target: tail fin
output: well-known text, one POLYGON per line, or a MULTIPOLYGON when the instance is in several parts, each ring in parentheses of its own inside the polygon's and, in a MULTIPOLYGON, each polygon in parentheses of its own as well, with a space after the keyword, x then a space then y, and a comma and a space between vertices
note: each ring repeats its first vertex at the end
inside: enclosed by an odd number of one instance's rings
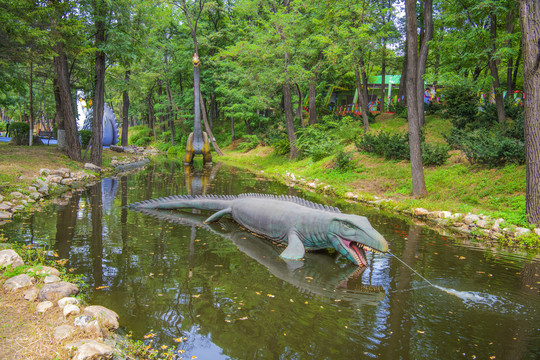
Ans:
POLYGON ((167 210, 188 208, 202 210, 221 210, 230 206, 230 201, 237 197, 231 196, 195 196, 195 197, 188 195, 177 195, 174 196, 152 199, 130 204, 129 207, 135 209, 169 209, 167 210))

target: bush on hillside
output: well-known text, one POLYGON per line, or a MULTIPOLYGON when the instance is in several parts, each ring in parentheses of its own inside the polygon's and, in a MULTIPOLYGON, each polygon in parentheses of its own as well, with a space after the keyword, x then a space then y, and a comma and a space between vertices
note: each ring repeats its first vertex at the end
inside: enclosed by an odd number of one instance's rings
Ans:
POLYGON ((259 144, 259 138, 255 135, 243 135, 242 138, 242 142, 238 144, 238 149, 242 151, 248 151, 256 148, 259 144))
POLYGON ((336 153, 335 156, 335 160, 336 168, 342 173, 346 172, 352 169, 353 168, 352 157, 352 153, 343 149, 344 148, 339 148, 336 153))
POLYGON ((450 143, 455 147, 463 151, 470 162, 474 164, 480 164, 488 166, 500 166, 509 163, 525 163, 525 149, 523 141, 513 138, 506 137, 503 132, 497 129, 489 130, 481 128, 473 131, 468 131, 457 129, 453 129, 447 140, 450 143))
POLYGON ((329 122, 307 127, 298 131, 297 144, 300 154, 300 158, 304 158, 311 157, 314 161, 318 161, 332 154, 337 147, 338 143, 328 131, 329 122))
POLYGON ((472 84, 464 81, 463 83, 452 85, 445 88, 444 93, 444 97, 447 108, 447 113, 452 119, 454 126, 460 128, 464 128, 469 123, 475 120, 476 115, 478 111, 478 99, 475 94, 475 90, 472 84))
POLYGON ((78 131, 80 139, 82 148, 87 148, 92 137, 93 132, 91 131, 93 130, 80 130, 79 133, 78 131))
MULTIPOLYGON (((381 131, 375 134, 367 133, 360 139, 356 143, 357 150, 364 151, 382 156, 388 160, 410 160, 410 150, 408 134, 393 133, 381 131)), ((445 163, 449 157, 448 151, 451 149, 444 145, 437 145, 425 143, 423 134, 421 134, 422 158, 423 165, 428 166, 437 165, 441 165, 445 163)))

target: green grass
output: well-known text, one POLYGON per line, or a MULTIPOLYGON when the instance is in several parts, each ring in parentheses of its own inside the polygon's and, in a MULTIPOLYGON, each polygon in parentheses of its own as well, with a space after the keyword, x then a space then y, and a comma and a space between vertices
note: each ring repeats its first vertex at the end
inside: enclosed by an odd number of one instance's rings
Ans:
MULTIPOLYGON (((512 164, 497 168, 488 168, 470 165, 463 157, 456 156, 443 166, 425 167, 424 174, 428 194, 425 198, 417 199, 411 196, 412 186, 410 163, 406 161, 387 161, 380 157, 365 153, 353 153, 353 169, 343 172, 333 169, 334 159, 330 156, 316 162, 308 158, 297 161, 288 161, 288 157, 272 154, 271 149, 260 147, 251 152, 241 154, 236 151, 227 150, 226 162, 256 171, 263 170, 265 174, 279 178, 288 172, 309 182, 316 179, 331 186, 338 196, 350 191, 355 192, 368 199, 374 195, 392 200, 390 207, 400 210, 409 210, 416 207, 423 207, 431 211, 444 210, 456 213, 471 213, 488 215, 493 218, 503 217, 509 225, 527 226, 525 215, 525 166, 512 164)), ((444 135, 452 127, 449 120, 433 115, 426 117, 426 138, 428 142, 445 144, 444 135)), ((407 132, 407 124, 405 120, 397 117, 379 116, 376 123, 372 124, 371 131, 381 130, 407 132)))

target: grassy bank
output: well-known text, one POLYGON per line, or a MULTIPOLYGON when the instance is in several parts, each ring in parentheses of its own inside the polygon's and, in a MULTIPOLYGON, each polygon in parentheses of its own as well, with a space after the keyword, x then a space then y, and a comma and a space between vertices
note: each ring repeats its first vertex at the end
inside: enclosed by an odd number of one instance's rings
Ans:
MULTIPOLYGON (((425 198, 417 199, 411 196, 412 188, 410 161, 390 161, 375 155, 357 151, 354 144, 346 144, 346 149, 352 153, 351 166, 344 171, 337 166, 335 155, 330 155, 318 161, 313 161, 311 157, 289 162, 288 157, 277 155, 270 146, 260 146, 248 152, 243 152, 233 147, 228 148, 222 161, 259 172, 284 180, 289 180, 292 173, 296 179, 301 178, 308 182, 318 181, 330 186, 335 194, 342 197, 348 192, 357 193, 361 199, 370 200, 380 198, 392 200, 380 205, 393 210, 409 210, 420 207, 433 211, 450 211, 454 213, 467 213, 482 214, 495 218, 502 218, 509 224, 527 227, 525 208, 525 183, 526 169, 525 165, 510 164, 502 167, 490 168, 470 164, 464 154, 459 151, 452 151, 449 159, 444 165, 425 167, 424 173, 428 194, 425 198)), ((451 126, 448 120, 439 117, 431 116, 426 118, 426 140, 431 143, 445 143, 444 136, 451 126)), ((408 132, 406 120, 397 117, 384 115, 377 117, 377 122, 372 125, 372 132, 384 130, 404 133, 408 132)), ((322 192, 324 186, 319 186, 322 192)))
MULTIPOLYGON (((13 191, 20 191, 24 193, 35 177, 39 175, 39 170, 45 168, 52 169, 67 168, 74 172, 84 169, 84 163, 73 161, 68 158, 64 153, 58 150, 56 146, 14 146, 4 142, 0 142, 0 195, 6 196, 13 191)), ((114 152, 108 149, 104 149, 102 169, 106 171, 112 170, 111 161, 115 156, 119 158, 134 159, 140 155, 125 153, 120 153, 114 152)), ((87 160, 90 154, 88 152, 87 160)))

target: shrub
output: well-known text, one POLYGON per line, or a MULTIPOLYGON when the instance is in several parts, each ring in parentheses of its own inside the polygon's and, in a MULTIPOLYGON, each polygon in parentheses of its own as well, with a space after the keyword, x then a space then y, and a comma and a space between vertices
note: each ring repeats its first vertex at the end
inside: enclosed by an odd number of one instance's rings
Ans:
POLYGON ((160 141, 156 143, 156 147, 159 151, 166 152, 167 152, 170 147, 172 146, 171 142, 166 142, 160 141))
POLYGON ((167 155, 181 155, 184 153, 185 149, 185 147, 181 145, 176 145, 168 148, 167 153, 167 155))
POLYGON ((446 145, 437 145, 426 143, 422 143, 422 163, 424 166, 428 166, 443 165, 447 161, 450 156, 449 151, 450 147, 446 145))
POLYGON ((259 145, 259 140, 257 136, 258 135, 243 135, 242 138, 243 142, 239 143, 238 148, 242 151, 247 151, 251 150, 255 148, 259 145))
POLYGON ((273 144, 274 152, 275 154, 280 155, 285 155, 289 153, 290 151, 290 145, 288 139, 284 138, 283 138, 273 144))
POLYGON ((81 143, 82 148, 87 148, 88 146, 93 133, 92 130, 80 130, 79 133, 79 135, 81 143))
POLYGON ((352 153, 343 149, 344 148, 340 148, 336 153, 335 158, 336 168, 342 173, 352 169, 352 153))
POLYGON ((15 143, 19 145, 25 142, 26 139, 28 139, 29 133, 29 124, 24 122, 14 122, 10 125, 10 129, 9 129, 11 136, 15 139, 15 143))
POLYGON ((478 100, 475 94, 475 90, 470 82, 464 82, 463 83, 452 85, 445 88, 444 93, 444 97, 446 102, 448 114, 452 117, 466 122, 475 117, 478 109, 478 100))
MULTIPOLYGON (((358 150, 376 154, 382 156, 388 160, 410 160, 410 150, 408 134, 393 133, 381 131, 375 134, 366 133, 356 144, 358 150)), ((449 157, 449 147, 425 143, 425 139, 423 134, 421 134, 422 158, 423 165, 427 166, 444 164, 449 157)))
POLYGON ((452 132, 452 141, 455 146, 463 151, 470 162, 490 166, 499 166, 504 164, 513 162, 518 163, 525 163, 525 149, 522 141, 504 136, 502 132, 498 130, 489 131, 486 129, 481 128, 473 131, 467 131, 456 129, 452 132))
POLYGON ((143 138, 147 138, 151 137, 151 133, 152 133, 150 128, 140 125, 142 126, 137 126, 130 128, 129 143, 132 144, 139 146, 145 146, 152 141, 148 142, 146 140, 140 141, 139 140, 143 138), (143 145, 137 145, 139 144, 137 143, 141 144, 143 145))
POLYGON ((337 141, 333 139, 328 130, 327 126, 329 126, 330 122, 326 123, 318 124, 301 129, 298 132, 298 136, 297 143, 301 158, 311 157, 314 161, 318 161, 332 154, 337 146, 337 141))
POLYGON ((147 136, 149 137, 143 137, 139 138, 133 143, 135 146, 144 147, 148 145, 153 142, 153 137, 147 136))

